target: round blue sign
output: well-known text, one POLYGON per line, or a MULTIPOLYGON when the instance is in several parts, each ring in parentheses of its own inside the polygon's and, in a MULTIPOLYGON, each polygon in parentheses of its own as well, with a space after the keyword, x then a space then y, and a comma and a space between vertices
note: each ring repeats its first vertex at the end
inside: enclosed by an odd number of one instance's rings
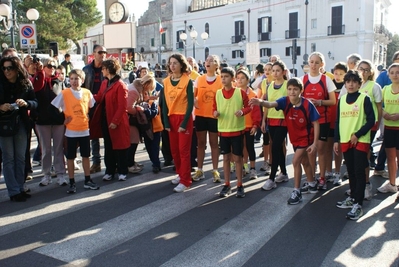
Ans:
POLYGON ((27 38, 31 38, 34 34, 34 29, 30 26, 25 26, 21 29, 21 33, 23 37, 27 38))

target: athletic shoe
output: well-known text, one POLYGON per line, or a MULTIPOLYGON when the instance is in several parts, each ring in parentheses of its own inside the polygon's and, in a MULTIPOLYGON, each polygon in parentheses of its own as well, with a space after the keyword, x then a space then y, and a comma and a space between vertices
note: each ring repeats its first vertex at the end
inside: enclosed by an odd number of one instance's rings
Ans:
POLYGON ((334 179, 333 184, 335 186, 337 186, 341 185, 342 181, 340 175, 340 173, 334 173, 333 177, 334 175, 334 179))
POLYGON ((361 205, 357 204, 354 204, 350 212, 347 213, 346 218, 352 220, 357 220, 363 215, 363 211, 361 205))
POLYGON ((71 184, 68 190, 67 189, 67 194, 71 194, 76 193, 76 185, 75 184, 71 184))
POLYGON ((250 169, 249 168, 248 163, 244 163, 243 165, 243 169, 244 171, 243 175, 246 175, 250 173, 250 169))
POLYGON ((192 180, 196 182, 197 182, 205 178, 204 174, 202 170, 197 170, 193 176, 192 175, 192 180))
POLYGON ((381 193, 394 193, 398 192, 398 189, 396 185, 392 185, 388 182, 386 183, 380 187, 376 189, 381 193))
POLYGON ((97 185, 91 180, 89 181, 84 183, 84 187, 85 189, 98 190, 100 187, 97 185))
POLYGON ((372 185, 370 184, 366 184, 365 188, 364 199, 369 200, 371 200, 373 195, 372 190, 372 185))
POLYGON ((353 199, 350 197, 346 198, 345 200, 337 202, 336 205, 336 207, 343 209, 345 209, 352 208, 353 206, 353 199))
POLYGON ((139 166, 136 164, 130 167, 128 167, 128 172, 133 173, 138 173, 142 171, 143 169, 143 168, 139 166))
POLYGON ((317 186, 318 190, 326 190, 327 188, 327 183, 325 178, 324 177, 320 177, 318 180, 318 184, 317 186))
POLYGON ((213 170, 215 171, 212 171, 213 181, 215 183, 220 183, 221 181, 220 174, 217 170, 213 170))
POLYGON ((255 169, 251 169, 250 172, 250 180, 253 180, 258 178, 257 173, 255 169))
POLYGON ((121 181, 126 181, 126 176, 128 175, 120 174, 119 173, 118 180, 121 181))
POLYGON ((296 190, 293 190, 292 194, 291 192, 291 197, 287 200, 288 204, 293 205, 299 204, 302 200, 302 196, 300 191, 296 190))
POLYGON ((180 182, 180 178, 178 174, 177 177, 171 180, 171 183, 175 185, 178 185, 180 182))
POLYGON ((376 176, 380 176, 384 178, 389 179, 389 173, 385 170, 374 170, 374 171, 373 175, 376 176))
POLYGON ((104 181, 111 181, 113 179, 113 175, 109 174, 105 174, 102 179, 104 181))
POLYGON ((230 162, 230 171, 231 173, 235 172, 235 166, 234 162, 230 162))
POLYGON ((58 178, 58 184, 61 186, 66 186, 68 183, 63 174, 62 176, 58 178))
POLYGON ((33 178, 33 173, 32 172, 28 172, 26 178, 26 180, 32 180, 33 178))
POLYGON ((316 182, 314 186, 312 186, 309 182, 305 182, 301 188, 300 190, 301 194, 307 194, 311 193, 314 194, 318 192, 317 188, 317 184, 316 182))
POLYGON ((239 198, 244 198, 245 196, 244 187, 242 186, 238 186, 237 188, 236 197, 239 198))
POLYGON ((267 179, 265 183, 262 187, 262 190, 268 191, 273 189, 277 187, 276 183, 270 179, 267 179))
POLYGON ((229 195, 230 193, 231 195, 231 187, 226 185, 225 184, 219 194, 220 197, 225 197, 229 195))
POLYGON ((155 166, 152 168, 152 172, 155 173, 155 174, 160 172, 161 168, 156 166, 155 166))
POLYGON ((287 182, 289 179, 287 174, 284 174, 280 172, 280 174, 275 178, 275 182, 278 183, 287 182))
POLYGON ((173 189, 174 192, 179 193, 183 192, 187 189, 189 188, 184 185, 180 183, 173 189))
POLYGON ((325 178, 327 182, 333 182, 334 180, 334 176, 332 172, 326 172, 326 177, 325 178))
POLYGON ((264 162, 263 163, 263 164, 260 169, 260 171, 265 171, 270 170, 270 167, 268 162, 266 161, 264 162))
POLYGON ((52 183, 52 181, 51 176, 47 175, 45 175, 42 179, 40 183, 38 184, 41 186, 46 186, 52 183))

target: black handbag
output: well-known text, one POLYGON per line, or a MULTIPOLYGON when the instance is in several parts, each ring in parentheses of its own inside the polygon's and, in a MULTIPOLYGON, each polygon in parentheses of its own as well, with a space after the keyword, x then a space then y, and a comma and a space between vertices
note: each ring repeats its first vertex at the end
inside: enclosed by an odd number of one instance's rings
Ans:
POLYGON ((19 129, 20 117, 19 113, 19 109, 14 109, 14 110, 6 112, 6 113, 0 115, 0 136, 5 137, 13 136, 16 135, 19 129))

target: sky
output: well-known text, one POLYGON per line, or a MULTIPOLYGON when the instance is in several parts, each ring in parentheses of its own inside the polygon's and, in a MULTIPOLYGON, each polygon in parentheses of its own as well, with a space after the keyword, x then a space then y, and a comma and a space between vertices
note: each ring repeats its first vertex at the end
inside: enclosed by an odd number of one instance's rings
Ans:
MULTIPOLYGON (((121 1, 128 5, 130 13, 134 13, 136 20, 148 9, 148 3, 151 1, 149 0, 123 0, 125 1, 121 1)), ((104 8, 105 10, 104 4, 104 0, 97 0, 97 6, 100 11, 100 12, 104 13, 104 8)))

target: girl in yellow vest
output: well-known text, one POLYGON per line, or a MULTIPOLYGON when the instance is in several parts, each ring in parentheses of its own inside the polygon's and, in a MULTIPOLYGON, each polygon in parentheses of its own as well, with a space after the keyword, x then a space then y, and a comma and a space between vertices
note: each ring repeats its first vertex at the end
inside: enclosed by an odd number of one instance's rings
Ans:
POLYGON ((352 209, 347 213, 346 217, 352 220, 356 220, 363 215, 362 205, 364 196, 366 181, 366 169, 368 166, 367 154, 370 148, 370 130, 375 123, 375 116, 371 100, 366 94, 359 92, 360 87, 362 83, 362 79, 360 75, 357 71, 350 70, 344 77, 345 85, 348 93, 342 96, 339 101, 337 108, 337 115, 334 139, 334 153, 339 154, 338 146, 340 145, 345 159, 349 177, 349 182, 351 191, 351 195, 345 200, 337 202, 336 207, 344 209, 352 209))
POLYGON ((399 152, 399 63, 393 63, 388 69, 388 75, 393 84, 385 86, 382 93, 383 95, 383 101, 384 105, 383 116, 385 128, 384 129, 384 140, 388 166, 389 181, 377 189, 380 193, 393 193, 399 191, 396 185, 397 163, 399 152))
POLYGON ((171 55, 168 60, 168 71, 170 75, 164 79, 164 91, 163 106, 164 112, 162 113, 164 121, 164 127, 169 133, 169 137, 171 150, 176 169, 177 177, 170 182, 177 185, 174 189, 175 192, 183 192, 191 186, 191 166, 190 151, 192 139, 193 120, 192 115, 193 105, 194 101, 193 86, 191 79, 187 76, 188 67, 188 63, 186 59, 182 54, 177 53, 171 55))
POLYGON ((69 74, 70 83, 71 87, 64 90, 50 103, 57 108, 61 108, 65 115, 65 124, 66 126, 65 135, 67 139, 67 155, 66 153, 68 173, 70 183, 70 187, 67 191, 68 195, 76 192, 76 188, 74 176, 74 161, 76 157, 76 150, 79 145, 82 159, 82 163, 85 177, 85 188, 90 189, 100 189, 97 185, 93 183, 90 177, 90 147, 89 124, 89 109, 94 106, 95 101, 91 92, 87 89, 81 87, 84 81, 85 73, 79 69, 74 69, 69 74))
POLYGON ((207 73, 197 78, 194 84, 195 110, 194 111, 195 117, 196 137, 198 142, 197 149, 197 153, 198 169, 192 178, 195 182, 205 178, 203 170, 203 166, 205 154, 205 150, 207 138, 207 132, 209 137, 209 142, 211 149, 211 156, 213 169, 212 174, 214 183, 220 183, 220 175, 218 171, 219 152, 218 139, 218 133, 217 120, 213 117, 212 108, 216 92, 223 87, 219 73, 220 61, 217 55, 209 55, 205 62, 207 73))

